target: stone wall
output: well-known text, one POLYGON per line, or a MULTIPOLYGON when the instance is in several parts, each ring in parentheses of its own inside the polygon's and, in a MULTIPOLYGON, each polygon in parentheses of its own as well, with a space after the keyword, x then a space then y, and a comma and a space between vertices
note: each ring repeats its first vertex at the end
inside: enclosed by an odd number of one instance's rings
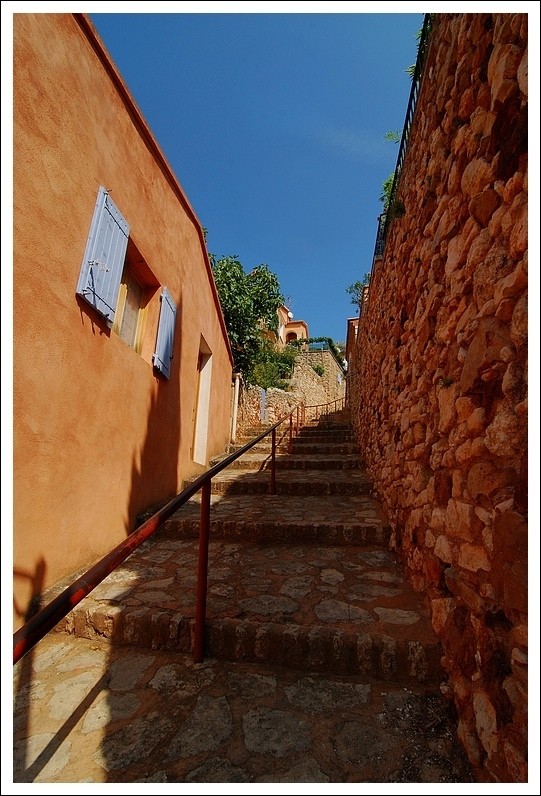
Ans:
MULTIPOLYGON (((293 374, 287 390, 268 388, 264 399, 265 407, 265 423, 272 424, 298 406, 323 406, 335 401, 342 401, 345 396, 345 378, 342 370, 331 352, 326 350, 299 353, 296 358, 293 374), (318 375, 312 365, 322 365, 323 375, 318 375)), ((237 436, 246 430, 258 425, 261 420, 261 388, 256 386, 242 387, 239 397, 237 428, 237 436)), ((304 419, 309 420, 312 413, 308 410, 304 419)))
POLYGON ((372 480, 393 525, 392 545, 401 557, 413 584, 430 602, 433 627, 441 639, 448 682, 441 687, 458 708, 458 734, 481 781, 527 781, 527 503, 527 14, 443 14, 435 16, 421 87, 397 194, 406 212, 392 221, 383 257, 374 267, 367 311, 363 314, 348 377, 352 416, 372 480))
POLYGON ((316 351, 301 352, 297 357, 291 386, 304 392, 306 405, 312 405, 325 404, 342 400, 345 396, 345 375, 343 370, 330 350, 314 350, 316 351), (314 370, 314 366, 323 368, 321 377, 314 370), (318 379, 313 379, 314 373, 318 379))

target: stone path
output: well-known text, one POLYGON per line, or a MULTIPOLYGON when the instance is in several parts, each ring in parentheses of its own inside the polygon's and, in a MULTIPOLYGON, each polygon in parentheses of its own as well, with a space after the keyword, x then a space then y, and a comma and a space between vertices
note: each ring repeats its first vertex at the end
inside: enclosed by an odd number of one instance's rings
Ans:
POLYGON ((445 704, 431 688, 400 686, 365 677, 332 676, 287 668, 220 661, 212 657, 197 666, 187 654, 112 645, 101 639, 89 640, 52 633, 15 666, 14 757, 14 781, 42 783, 176 783, 246 783, 473 782, 445 704))
MULTIPOLYGON (((396 563, 388 550, 372 546, 348 547, 217 541, 210 544, 207 607, 207 653, 220 658, 280 664, 348 674, 361 673, 404 681, 412 678, 438 684, 444 675, 439 664, 441 651, 418 598, 404 580, 396 563)), ((106 637, 117 643, 141 645, 148 648, 168 648, 188 652, 195 613, 197 542, 166 537, 147 541, 80 603, 58 627, 85 638, 106 637)))
POLYGON ((308 429, 296 439, 292 457, 282 454, 277 472, 278 495, 269 495, 268 453, 264 447, 213 479, 205 661, 197 666, 190 656, 193 635, 199 502, 195 497, 90 594, 15 667, 15 720, 14 781, 22 782, 472 782, 471 773, 455 737, 453 718, 441 694, 441 651, 422 604, 406 582, 387 546, 390 528, 372 495, 354 444, 346 429, 338 428, 334 441, 326 430, 308 429))

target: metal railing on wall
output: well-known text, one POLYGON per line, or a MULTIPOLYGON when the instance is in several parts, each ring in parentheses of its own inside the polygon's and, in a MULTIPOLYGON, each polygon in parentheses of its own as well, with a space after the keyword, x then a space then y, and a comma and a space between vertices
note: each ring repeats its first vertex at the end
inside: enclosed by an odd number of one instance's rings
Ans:
POLYGON ((398 154, 391 188, 388 199, 387 210, 378 217, 378 225, 374 253, 374 259, 383 255, 386 239, 393 216, 393 209, 395 205, 397 188, 409 141, 410 133, 420 88, 422 75, 428 48, 428 43, 432 25, 432 14, 425 14, 418 45, 417 57, 412 78, 412 82, 398 154))

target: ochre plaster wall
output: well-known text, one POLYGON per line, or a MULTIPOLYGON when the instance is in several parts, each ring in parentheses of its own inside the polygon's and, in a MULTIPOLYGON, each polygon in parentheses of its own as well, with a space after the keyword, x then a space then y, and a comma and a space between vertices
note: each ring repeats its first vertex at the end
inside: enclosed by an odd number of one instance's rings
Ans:
POLYGON ((14 21, 14 565, 15 625, 22 624, 32 596, 104 555, 133 530, 136 513, 179 492, 185 478, 201 470, 191 459, 197 391, 197 364, 200 347, 212 351, 212 380, 208 435, 208 457, 224 450, 229 438, 232 359, 199 224, 145 124, 84 16, 67 14, 15 14, 14 21), (168 381, 154 374, 151 359, 155 344, 161 287, 154 294, 149 304, 142 353, 138 354, 109 329, 75 291, 99 185, 105 186, 131 227, 130 236, 160 285, 168 288, 178 306, 171 377, 168 381))
POLYGON ((527 781, 527 532, 526 528, 527 296, 527 14, 446 14, 436 15, 416 111, 397 194, 405 210, 391 225, 382 261, 375 267, 348 377, 352 415, 371 477, 393 524, 393 546, 401 556, 414 586, 430 600, 432 623, 441 640, 449 679, 444 689, 458 709, 458 733, 481 781, 527 781))

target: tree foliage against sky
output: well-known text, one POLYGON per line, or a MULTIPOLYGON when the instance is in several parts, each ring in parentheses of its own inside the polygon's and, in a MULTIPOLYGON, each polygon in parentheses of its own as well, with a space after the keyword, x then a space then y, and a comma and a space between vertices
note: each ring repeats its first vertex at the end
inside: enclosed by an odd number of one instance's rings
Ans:
POLYGON ((284 301, 277 276, 264 264, 260 264, 247 273, 236 255, 218 258, 214 255, 210 255, 213 272, 233 353, 235 369, 242 374, 245 380, 250 383, 255 383, 254 369, 262 362, 268 362, 269 357, 268 346, 265 335, 265 330, 277 331, 278 322, 277 311, 284 301))
POLYGON ((355 305, 360 309, 362 303, 363 295, 363 291, 365 286, 369 285, 370 279, 370 273, 365 273, 362 279, 355 282, 350 285, 346 288, 346 292, 350 295, 351 299, 351 303, 355 305))

